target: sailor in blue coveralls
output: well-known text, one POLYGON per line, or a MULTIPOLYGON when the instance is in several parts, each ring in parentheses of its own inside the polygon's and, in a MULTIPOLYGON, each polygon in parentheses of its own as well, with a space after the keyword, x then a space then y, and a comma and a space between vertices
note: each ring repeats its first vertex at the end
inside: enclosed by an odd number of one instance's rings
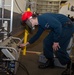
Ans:
POLYGON ((45 30, 51 30, 48 35, 47 35, 43 41, 43 50, 44 56, 48 59, 46 63, 42 64, 39 65, 39 68, 42 69, 50 67, 53 68, 54 66, 54 62, 53 58, 54 58, 53 52, 55 52, 56 56, 62 65, 66 65, 67 63, 67 67, 69 67, 71 62, 71 60, 66 50, 69 43, 71 37, 72 37, 74 30, 74 26, 72 22, 69 18, 64 15, 60 14, 48 13, 42 14, 38 16, 34 16, 33 13, 28 11, 29 12, 25 12, 22 16, 22 22, 27 24, 32 30, 36 24, 37 26, 38 24, 38 30, 36 34, 25 44, 20 44, 20 47, 23 47, 29 44, 31 44, 35 42, 36 40, 37 42, 37 40, 45 30))

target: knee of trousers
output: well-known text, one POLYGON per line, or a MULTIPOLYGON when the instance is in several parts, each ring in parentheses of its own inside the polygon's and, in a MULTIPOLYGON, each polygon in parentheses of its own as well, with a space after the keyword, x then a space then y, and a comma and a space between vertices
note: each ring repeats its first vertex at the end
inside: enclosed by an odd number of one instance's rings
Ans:
POLYGON ((56 53, 56 55, 58 59, 62 65, 65 65, 71 60, 69 56, 65 54, 60 53, 56 53))

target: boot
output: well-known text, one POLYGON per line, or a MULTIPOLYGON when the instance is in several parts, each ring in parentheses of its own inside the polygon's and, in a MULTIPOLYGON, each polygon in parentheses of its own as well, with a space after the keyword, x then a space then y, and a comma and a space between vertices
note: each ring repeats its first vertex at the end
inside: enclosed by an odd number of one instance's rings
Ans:
POLYGON ((47 60, 47 62, 45 63, 41 63, 38 67, 38 68, 43 69, 50 68, 54 68, 54 61, 52 60, 47 60))
POLYGON ((70 62, 67 64, 67 68, 63 71, 61 75, 70 75, 74 74, 74 70, 73 66, 74 68, 74 63, 70 62))

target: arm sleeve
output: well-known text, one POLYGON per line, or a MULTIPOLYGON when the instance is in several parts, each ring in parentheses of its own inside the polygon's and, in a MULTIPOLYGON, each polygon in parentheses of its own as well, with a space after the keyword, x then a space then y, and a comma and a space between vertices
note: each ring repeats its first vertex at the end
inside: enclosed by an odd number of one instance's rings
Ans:
POLYGON ((59 21, 55 19, 55 21, 54 19, 50 26, 52 27, 53 31, 53 36, 54 42, 59 42, 59 38, 62 32, 62 25, 59 21))
POLYGON ((44 29, 40 26, 39 25, 37 33, 28 41, 30 44, 34 43, 41 35, 43 33, 44 29))

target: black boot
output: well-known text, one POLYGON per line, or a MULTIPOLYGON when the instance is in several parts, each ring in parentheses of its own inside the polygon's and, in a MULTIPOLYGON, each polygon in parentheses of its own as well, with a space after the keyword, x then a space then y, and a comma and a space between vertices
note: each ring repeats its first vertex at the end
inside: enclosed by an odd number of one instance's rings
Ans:
POLYGON ((54 68, 54 61, 52 60, 47 60, 47 62, 45 63, 41 63, 38 67, 38 68, 43 69, 50 68, 54 68))
POLYGON ((74 63, 71 62, 71 61, 67 64, 67 68, 63 71, 61 75, 70 75, 74 74, 74 70, 73 66, 74 68, 74 63))

